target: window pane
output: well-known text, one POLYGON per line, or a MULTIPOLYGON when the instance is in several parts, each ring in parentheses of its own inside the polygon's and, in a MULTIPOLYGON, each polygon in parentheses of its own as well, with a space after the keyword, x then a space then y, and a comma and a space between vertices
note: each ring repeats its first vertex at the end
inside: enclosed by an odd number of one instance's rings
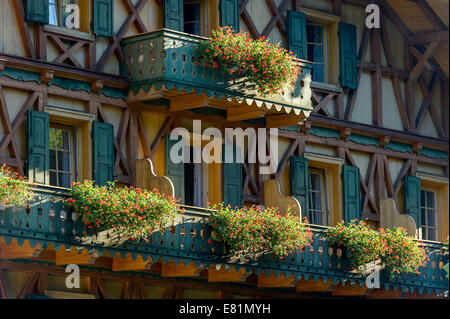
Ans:
POLYGON ((184 20, 185 22, 200 21, 200 3, 190 3, 184 5, 184 20))
POLYGON ((312 193, 312 198, 313 204, 311 208, 314 210, 322 210, 322 194, 320 193, 312 193))
POLYGON ((323 57, 323 46, 319 45, 308 45, 307 48, 308 60, 314 62, 318 63, 322 63, 324 62, 323 57))
POLYGON ((62 187, 64 187, 69 188, 71 183, 71 178, 70 174, 60 173, 58 175, 59 182, 59 186, 62 187))
POLYGON ((322 26, 314 25, 308 25, 306 26, 307 30, 307 42, 312 43, 323 43, 323 28, 322 26))
POLYGON ((320 212, 314 212, 314 224, 319 225, 323 225, 323 214, 320 212))
POLYGON ((201 24, 199 23, 188 23, 184 25, 184 32, 187 33, 197 35, 201 35, 201 24))
POLYGON ((435 208, 435 201, 434 196, 435 198, 434 194, 435 196, 434 192, 428 191, 427 194, 427 206, 431 208, 435 208))
POLYGON ((435 241, 436 239, 436 233, 434 229, 428 229, 428 233, 427 238, 428 240, 435 241))
POLYGON ((56 148, 58 149, 62 149, 63 145, 62 134, 62 130, 58 129, 55 129, 55 136, 56 148))
POLYGON ((435 219, 436 215, 435 212, 432 210, 428 210, 427 215, 428 222, 428 226, 435 227, 436 227, 436 217, 435 219))
POLYGON ((49 168, 52 169, 56 170, 56 151, 52 150, 50 150, 50 159, 49 168))
POLYGON ((426 191, 422 190, 421 193, 421 199, 422 207, 427 207, 426 204, 426 200, 425 202, 426 196, 426 191))
POLYGON ((427 225, 426 217, 427 211, 426 209, 422 208, 421 221, 422 225, 427 225))
POLYGON ((321 176, 318 174, 310 173, 310 179, 311 183, 310 187, 312 191, 313 190, 321 191, 321 176))
POLYGON ((50 174, 50 185, 57 186, 58 184, 57 185, 56 173, 51 171, 50 174))
POLYGON ((312 80, 318 82, 324 82, 324 65, 322 64, 315 64, 313 65, 312 76, 312 80))
POLYGON ((69 150, 69 132, 64 130, 63 132, 62 130, 62 149, 67 150, 69 150))
POLYGON ((60 171, 69 172, 71 171, 70 166, 70 154, 69 152, 65 152, 59 151, 58 154, 58 170, 60 171))
POLYGON ((58 25, 57 10, 56 4, 56 0, 49 0, 49 24, 52 25, 58 25))
POLYGON ((50 126, 49 133, 49 147, 51 148, 55 148, 55 129, 51 127, 50 126))

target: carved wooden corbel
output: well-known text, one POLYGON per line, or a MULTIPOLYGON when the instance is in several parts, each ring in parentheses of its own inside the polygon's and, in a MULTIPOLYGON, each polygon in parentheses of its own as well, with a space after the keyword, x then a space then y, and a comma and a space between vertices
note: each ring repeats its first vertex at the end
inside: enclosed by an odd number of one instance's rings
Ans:
POLYGON ((312 122, 308 120, 304 121, 302 125, 300 127, 300 131, 303 133, 305 133, 311 129, 312 122))
POLYGON ((381 136, 379 139, 380 148, 381 147, 383 147, 390 143, 390 136, 388 136, 384 135, 386 136, 381 136))
POLYGON ((41 82, 44 84, 48 84, 54 77, 54 71, 52 70, 45 70, 41 71, 41 82))
POLYGON ((352 129, 350 128, 341 128, 340 131, 340 138, 343 140, 345 140, 350 137, 351 133, 352 133, 352 129))
POLYGON ((104 85, 104 81, 102 80, 96 80, 92 82, 91 83, 91 90, 93 93, 97 93, 101 91, 102 90, 104 85))

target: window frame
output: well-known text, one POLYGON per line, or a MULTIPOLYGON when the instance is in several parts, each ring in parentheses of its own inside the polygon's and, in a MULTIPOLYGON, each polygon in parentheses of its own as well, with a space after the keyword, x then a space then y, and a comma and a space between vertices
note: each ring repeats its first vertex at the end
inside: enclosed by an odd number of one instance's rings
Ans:
MULTIPOLYGON (((91 138, 92 124, 95 119, 95 115, 62 107, 51 106, 47 105, 43 110, 50 115, 50 128, 53 124, 68 127, 73 127, 75 131, 74 140, 74 153, 76 165, 75 170, 77 172, 74 181, 92 180, 92 172, 93 168, 92 159, 92 147, 93 143, 91 138)), ((47 184, 51 187, 60 188, 60 187, 47 184)))
POLYGON ((305 151, 304 156, 308 161, 308 173, 310 168, 323 169, 325 173, 325 185, 327 197, 328 211, 329 220, 327 225, 331 226, 337 224, 344 218, 343 201, 343 194, 341 174, 342 174, 342 167, 345 162, 343 159, 336 157, 313 153, 305 151))
POLYGON ((313 82, 322 83, 326 84, 329 82, 328 79, 329 68, 328 63, 328 24, 323 22, 314 21, 307 18, 306 23, 306 32, 308 32, 308 25, 314 25, 322 27, 322 38, 323 42, 321 43, 308 42, 308 40, 306 40, 307 51, 308 53, 308 47, 311 45, 318 46, 318 45, 322 46, 323 50, 323 63, 320 63, 312 61, 308 59, 309 62, 313 65, 313 69, 314 69, 314 65, 321 64, 323 64, 323 81, 315 81, 311 78, 313 82))
MULTIPOLYGON (((50 24, 50 3, 49 6, 49 23, 44 26, 44 31, 51 32, 80 39, 84 40, 93 41, 93 29, 91 28, 92 8, 92 0, 76 0, 78 5, 80 9, 80 29, 70 29, 66 27, 62 26, 60 22, 58 22, 58 25, 50 24)), ((58 2, 61 0, 54 0, 58 2)))
POLYGON ((421 197, 423 192, 425 192, 425 203, 421 202, 421 222, 423 219, 423 212, 425 209, 425 219, 428 223, 427 212, 432 211, 435 215, 435 226, 429 225, 427 222, 425 226, 423 224, 420 228, 419 234, 421 239, 434 241, 437 240, 439 233, 439 224, 438 222, 440 218, 440 213, 438 197, 438 193, 435 189, 431 189, 426 186, 421 186, 421 197), (432 193, 434 198, 434 207, 428 206, 427 193, 432 193), (434 230, 435 239, 424 238, 428 236, 428 230, 434 230))
POLYGON ((318 168, 309 166, 308 168, 309 188, 308 192, 310 204, 307 214, 308 214, 308 221, 313 224, 313 219, 314 213, 318 212, 322 214, 322 220, 323 222, 322 226, 330 226, 330 219, 329 206, 328 201, 329 203, 329 198, 327 188, 328 188, 327 179, 327 170, 324 168, 318 168), (322 204, 322 210, 313 209, 312 206, 313 200, 312 193, 317 193, 321 194, 322 204), (315 174, 320 176, 320 182, 321 190, 313 190, 311 180, 311 174, 315 174))
MULTIPOLYGON (((70 188, 70 184, 69 187, 59 186, 59 173, 70 173, 71 177, 71 182, 78 180, 78 167, 77 150, 77 146, 76 127, 57 123, 51 121, 49 127, 50 131, 53 128, 63 130, 69 132, 69 149, 68 151, 55 148, 51 148, 49 140, 49 151, 56 151, 56 169, 49 168, 49 173, 56 172, 56 177, 57 185, 48 184, 51 186, 66 188, 70 188), (67 152, 70 154, 69 158, 70 162, 70 166, 71 172, 64 171, 60 171, 58 168, 58 152, 67 152)), ((51 177, 48 181, 51 182, 51 177)))
MULTIPOLYGON (((435 196, 436 208, 439 213, 437 217, 437 233, 436 242, 444 242, 449 235, 449 181, 448 177, 443 176, 439 176, 427 173, 421 172, 417 172, 416 176, 420 178, 421 182, 421 190, 427 190, 435 192, 435 196)), ((419 238, 422 238, 422 227, 417 227, 419 235, 419 238)))
POLYGON ((338 25, 341 20, 340 16, 335 15, 307 8, 301 8, 300 12, 303 12, 306 16, 306 21, 314 22, 326 26, 326 34, 324 34, 324 43, 326 43, 326 47, 324 51, 324 64, 325 62, 324 78, 324 82, 311 81, 311 87, 324 88, 334 90, 339 90, 340 86, 339 77, 340 64, 339 59, 340 55, 339 50, 338 25))

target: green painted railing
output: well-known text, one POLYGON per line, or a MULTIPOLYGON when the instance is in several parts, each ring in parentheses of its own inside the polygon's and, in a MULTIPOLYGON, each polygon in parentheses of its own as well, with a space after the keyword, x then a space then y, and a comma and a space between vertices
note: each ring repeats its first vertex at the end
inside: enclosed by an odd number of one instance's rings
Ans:
POLYGON ((122 65, 122 75, 126 77, 130 83, 132 92, 136 93, 142 88, 146 93, 153 87, 160 89, 164 84, 168 89, 176 88, 179 92, 184 88, 188 93, 194 90, 199 94, 205 92, 210 98, 214 94, 219 98, 253 99, 258 103, 268 103, 278 108, 285 107, 289 111, 294 110, 297 114, 301 111, 312 111, 310 86, 312 65, 308 62, 300 61, 302 73, 298 78, 295 86, 286 90, 284 94, 266 98, 261 98, 256 92, 249 90, 244 79, 231 81, 217 69, 205 68, 195 63, 195 46, 205 38, 165 29, 129 37, 122 41, 122 45, 125 61, 122 65))
MULTIPOLYGON (((128 253, 134 258, 141 254, 146 261, 150 256, 153 261, 162 259, 166 264, 171 258, 177 263, 183 260, 187 264, 193 261, 197 266, 215 264, 245 268, 247 272, 253 271, 258 274, 262 271, 274 272, 277 277, 283 273, 288 277, 292 274, 296 279, 302 278, 313 281, 330 279, 335 283, 349 281, 353 284, 364 285, 366 278, 349 270, 345 253, 339 248, 331 246, 324 237, 325 227, 311 225, 314 234, 312 244, 301 251, 297 251, 281 259, 269 252, 249 257, 247 261, 232 260, 223 244, 210 240, 212 230, 207 224, 208 212, 199 208, 185 207, 185 212, 179 214, 173 224, 167 226, 163 233, 156 232, 149 236, 149 243, 124 240, 105 230, 97 234, 87 228, 75 212, 65 210, 62 205, 67 195, 62 191, 58 193, 50 190, 40 189, 36 200, 27 208, 14 209, 12 208, 0 209, 0 237, 4 237, 8 244, 14 237, 21 246, 27 240, 34 248, 38 243, 44 250, 51 242, 57 250, 60 246, 86 248, 93 254, 94 250, 102 256, 107 249, 113 257, 118 253, 125 257, 128 253)), ((427 243, 430 260, 425 267, 421 267, 419 275, 403 275, 397 278, 389 278, 382 270, 381 275, 381 288, 387 289, 391 287, 412 292, 416 289, 421 293, 425 290, 429 293, 434 290, 437 295, 447 290, 449 284, 443 265, 448 262, 448 257, 442 254, 442 243, 427 243)))

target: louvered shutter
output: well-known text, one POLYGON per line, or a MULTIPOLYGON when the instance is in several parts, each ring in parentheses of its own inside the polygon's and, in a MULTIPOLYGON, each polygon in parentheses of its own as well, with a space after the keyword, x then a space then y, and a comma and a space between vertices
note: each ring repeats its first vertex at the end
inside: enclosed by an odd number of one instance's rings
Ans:
POLYGON ((237 0, 221 0, 220 4, 220 8, 221 26, 229 26, 234 32, 238 32, 240 31, 239 26, 239 1, 237 0))
POLYGON ((223 159, 223 199, 225 206, 229 205, 233 208, 237 207, 241 208, 243 204, 242 183, 242 163, 237 163, 238 153, 242 150, 234 146, 225 144, 223 147, 223 157, 225 160, 225 155, 227 152, 231 152, 233 159, 231 163, 227 163, 223 159))
POLYGON ((357 81, 357 49, 356 26, 351 24, 344 23, 340 22, 340 44, 341 66, 341 83, 342 87, 353 89, 356 89, 357 81))
POLYGON ((113 181, 114 177, 114 130, 111 124, 95 121, 93 123, 92 137, 93 139, 93 178, 96 185, 105 185, 109 181, 113 181))
POLYGON ((26 20, 29 21, 38 23, 43 24, 49 24, 49 1, 47 0, 26 0, 26 20))
POLYGON ((416 228, 421 226, 420 211, 421 213, 421 182, 420 178, 413 176, 404 176, 404 193, 405 213, 411 216, 414 220, 416 224, 416 228))
POLYGON ((165 169, 165 174, 172 182, 174 187, 175 195, 176 200, 182 198, 181 204, 185 204, 185 173, 184 162, 182 161, 179 163, 174 163, 171 158, 170 153, 173 146, 177 144, 183 140, 183 136, 177 136, 177 140, 171 140, 169 135, 165 135, 165 164, 166 162, 165 169))
POLYGON ((288 50, 293 52, 297 58, 305 60, 307 59, 306 34, 306 17, 304 13, 290 10, 288 10, 287 17, 287 34, 288 50))
POLYGON ((308 159, 301 157, 292 156, 290 159, 290 181, 291 195, 295 197, 300 203, 302 212, 302 216, 308 216, 309 206, 309 187, 308 164, 308 159))
POLYGON ((28 176, 31 183, 50 184, 49 175, 49 113, 27 110, 27 154, 28 176))
POLYGON ((184 32, 183 4, 183 0, 164 0, 163 4, 164 18, 164 28, 184 32))
POLYGON ((94 15, 93 24, 94 34, 98 36, 113 37, 113 25, 114 21, 113 6, 113 0, 93 0, 93 17, 94 15))
POLYGON ((346 224, 355 219, 360 219, 361 204, 360 183, 360 172, 358 167, 343 165, 343 172, 344 198, 344 220, 346 224))

